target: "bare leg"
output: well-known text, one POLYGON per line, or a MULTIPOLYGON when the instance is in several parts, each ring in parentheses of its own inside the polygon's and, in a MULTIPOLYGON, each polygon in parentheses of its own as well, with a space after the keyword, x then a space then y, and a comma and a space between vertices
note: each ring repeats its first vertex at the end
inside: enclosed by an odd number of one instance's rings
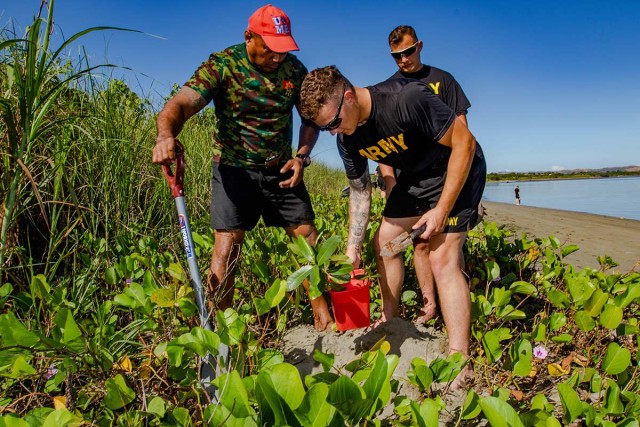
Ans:
POLYGON ((402 286, 404 281, 404 262, 402 254, 398 254, 390 257, 380 257, 380 250, 382 246, 403 232, 411 229, 411 227, 417 220, 417 218, 389 218, 383 217, 381 225, 374 239, 377 267, 380 278, 380 285, 382 300, 382 315, 380 320, 384 322, 399 315, 399 306, 401 295, 402 286))
POLYGON ((423 307, 421 311, 422 314, 416 319, 416 323, 425 323, 435 317, 437 312, 437 304, 435 280, 432 273, 429 258, 429 242, 419 238, 414 241, 414 265, 423 300, 423 307))
POLYGON ((223 310, 232 306, 234 293, 234 286, 235 270, 244 238, 244 230, 232 229, 234 230, 215 230, 215 243, 210 266, 210 272, 208 278, 208 287, 211 307, 214 311, 223 310))
MULTIPOLYGON (((333 324, 333 320, 329 312, 327 302, 323 295, 314 299, 309 298, 310 300, 314 318, 314 328, 319 331, 330 329, 333 324)), ((304 236, 310 245, 315 245, 317 237, 317 232, 313 224, 302 224, 297 226, 289 227, 285 229, 288 235, 292 237, 296 237, 300 235, 304 236)), ((308 296, 309 288, 309 280, 305 280, 303 284, 308 296)))
MULTIPOLYGON (((464 262, 462 248, 467 232, 455 233, 439 234, 431 237, 431 246, 430 259, 432 269, 435 279, 441 304, 441 309, 448 334, 449 342, 449 354, 460 352, 465 356, 469 357, 470 333, 470 293, 466 279, 462 271, 464 262)), ((474 376, 471 368, 467 365, 451 384, 451 388, 456 389, 462 387, 468 378, 474 376)))

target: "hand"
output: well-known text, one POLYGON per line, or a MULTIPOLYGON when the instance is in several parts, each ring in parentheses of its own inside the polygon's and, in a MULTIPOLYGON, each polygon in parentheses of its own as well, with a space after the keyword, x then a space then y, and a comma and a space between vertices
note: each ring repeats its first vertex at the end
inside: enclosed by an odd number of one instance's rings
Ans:
POLYGON ((436 206, 435 208, 428 211, 414 224, 413 229, 418 229, 421 225, 426 224, 425 232, 420 235, 419 237, 426 240, 432 235, 441 233, 445 228, 448 216, 448 212, 445 210, 436 206))
POLYGON ((280 173, 283 174, 290 170, 293 170, 293 175, 289 178, 280 182, 279 185, 282 188, 292 188, 296 186, 301 182, 303 178, 304 170, 303 160, 299 158, 295 157, 288 160, 282 168, 281 167, 280 173))
POLYGON ((348 246, 345 254, 351 261, 354 270, 359 268, 361 263, 361 255, 359 250, 358 250, 353 246, 348 246))
POLYGON ((169 165, 175 160, 176 156, 176 152, 182 149, 182 146, 178 139, 171 136, 162 137, 158 136, 156 140, 156 145, 154 146, 152 159, 153 163, 158 164, 162 164, 169 165))

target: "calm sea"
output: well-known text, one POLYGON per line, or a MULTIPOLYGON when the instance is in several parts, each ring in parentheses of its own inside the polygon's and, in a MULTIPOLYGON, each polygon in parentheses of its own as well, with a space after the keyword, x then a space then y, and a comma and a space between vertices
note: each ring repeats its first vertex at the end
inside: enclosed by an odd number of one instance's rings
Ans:
POLYGON ((514 189, 517 184, 520 189, 521 204, 531 206, 583 212, 623 218, 640 220, 640 177, 625 177, 619 178, 584 179, 568 180, 530 181, 487 183, 484 193, 483 198, 489 201, 515 203, 514 189))

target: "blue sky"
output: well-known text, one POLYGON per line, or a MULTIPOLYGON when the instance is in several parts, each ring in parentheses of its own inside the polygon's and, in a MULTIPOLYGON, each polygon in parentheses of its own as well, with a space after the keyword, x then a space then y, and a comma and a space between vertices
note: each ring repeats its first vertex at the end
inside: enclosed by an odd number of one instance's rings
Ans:
MULTIPOLYGON (((302 50, 296 54, 310 69, 335 63, 355 85, 365 86, 384 80, 397 69, 388 52, 387 34, 399 24, 413 25, 424 44, 422 61, 451 72, 461 84, 471 102, 468 125, 484 149, 489 171, 531 171, 567 168, 640 165, 640 54, 640 1, 541 0, 435 1, 302 1, 284 0, 273 3, 287 12, 292 20, 293 34, 302 50)), ((113 75, 125 78, 134 88, 160 100, 169 93, 172 83, 182 84, 210 53, 240 42, 250 14, 265 3, 261 1, 57 0, 55 7, 57 31, 66 37, 91 26, 107 25, 137 29, 163 38, 120 32, 95 33, 81 40, 93 64, 107 61, 136 69, 136 75, 117 70, 113 75)), ((12 18, 21 33, 37 12, 40 0, 12 0, 0 3, 0 26, 6 26, 12 18)), ((333 138, 325 132, 317 143, 313 157, 333 166, 341 166, 333 138)), ((68 53, 77 56, 79 44, 68 53)))

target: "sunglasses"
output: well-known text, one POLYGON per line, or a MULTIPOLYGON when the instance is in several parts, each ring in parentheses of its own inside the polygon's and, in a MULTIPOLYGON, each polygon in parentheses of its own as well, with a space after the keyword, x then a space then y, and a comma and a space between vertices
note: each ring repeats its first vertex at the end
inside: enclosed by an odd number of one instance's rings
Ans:
POLYGON ((407 57, 411 55, 416 51, 418 42, 420 41, 418 41, 409 47, 401 51, 391 52, 391 56, 395 59, 401 59, 403 55, 404 56, 407 57))
POLYGON ((343 119, 339 117, 345 96, 346 90, 346 83, 343 86, 343 91, 341 99, 338 106, 337 111, 333 119, 328 123, 324 126, 319 127, 319 131, 328 131, 333 130, 340 126, 343 119))

